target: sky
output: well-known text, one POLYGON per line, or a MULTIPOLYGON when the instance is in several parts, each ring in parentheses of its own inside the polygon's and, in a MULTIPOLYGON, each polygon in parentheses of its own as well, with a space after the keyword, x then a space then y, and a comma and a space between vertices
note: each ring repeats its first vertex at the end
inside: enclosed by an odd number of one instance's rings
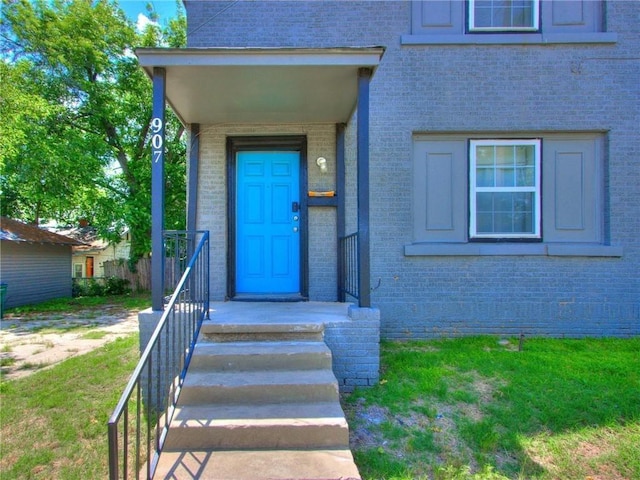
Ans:
POLYGON ((140 30, 143 30, 145 24, 150 21, 148 20, 146 7, 147 3, 151 4, 159 15, 159 20, 160 24, 164 24, 171 17, 175 16, 176 10, 176 0, 120 0, 117 2, 128 18, 137 24, 140 30))

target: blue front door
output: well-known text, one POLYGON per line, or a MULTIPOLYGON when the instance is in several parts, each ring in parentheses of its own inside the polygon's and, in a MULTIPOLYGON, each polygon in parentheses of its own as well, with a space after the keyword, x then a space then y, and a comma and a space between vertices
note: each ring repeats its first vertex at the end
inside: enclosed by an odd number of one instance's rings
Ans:
POLYGON ((300 214, 298 210, 300 185, 300 153, 287 151, 246 151, 237 153, 236 242, 236 294, 283 294, 300 293, 300 214))

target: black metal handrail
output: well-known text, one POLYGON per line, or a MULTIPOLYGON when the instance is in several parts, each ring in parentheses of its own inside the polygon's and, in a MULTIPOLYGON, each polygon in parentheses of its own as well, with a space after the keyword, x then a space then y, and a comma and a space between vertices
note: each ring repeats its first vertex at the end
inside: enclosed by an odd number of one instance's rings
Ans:
POLYGON ((152 479, 156 469, 202 323, 209 313, 209 232, 191 232, 190 238, 200 237, 199 241, 139 361, 108 423, 109 449, 109 475, 111 480, 133 478, 152 479))
POLYGON ((339 238, 339 250, 338 254, 339 258, 339 276, 338 280, 339 284, 340 301, 345 301, 347 294, 355 299, 359 299, 358 269, 358 232, 339 238))
POLYGON ((165 262, 164 288, 163 289, 164 294, 169 294, 173 292, 186 268, 195 251, 200 232, 195 231, 175 230, 167 230, 163 232, 163 239, 165 262))

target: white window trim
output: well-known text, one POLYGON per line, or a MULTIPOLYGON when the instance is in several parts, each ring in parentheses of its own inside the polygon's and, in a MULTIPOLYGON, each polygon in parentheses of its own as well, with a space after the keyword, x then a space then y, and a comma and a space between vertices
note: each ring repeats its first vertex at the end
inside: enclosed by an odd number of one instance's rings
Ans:
POLYGON ((510 26, 498 27, 475 27, 475 0, 468 0, 467 6, 468 10, 468 29, 470 33, 483 32, 536 32, 540 30, 540 0, 532 0, 533 4, 532 13, 532 26, 528 27, 514 27, 510 26))
POLYGON ((537 240, 541 238, 541 139, 505 139, 501 140, 495 139, 471 139, 469 145, 469 239, 512 239, 537 240), (509 146, 534 145, 535 165, 534 187, 476 187, 476 146, 509 146), (477 192, 531 192, 535 193, 534 210, 534 232, 530 234, 522 233, 509 234, 505 233, 494 234, 478 233, 476 221, 476 196, 477 192))
POLYGON ((83 264, 78 262, 79 263, 74 263, 73 266, 74 270, 73 271, 74 278, 82 278, 84 275, 84 266, 83 264), (80 267, 80 277, 76 276, 76 273, 78 273, 77 268, 78 267, 80 267))

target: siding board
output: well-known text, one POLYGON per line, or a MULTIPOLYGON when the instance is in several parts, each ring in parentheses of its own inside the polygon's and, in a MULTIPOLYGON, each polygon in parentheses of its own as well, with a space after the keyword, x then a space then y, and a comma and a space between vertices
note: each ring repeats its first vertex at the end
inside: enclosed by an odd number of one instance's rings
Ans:
POLYGON ((71 297, 72 292, 71 265, 71 245, 58 245, 25 243, 19 243, 3 241, 1 247, 2 259, 0 273, 0 281, 7 284, 6 308, 36 303, 55 298, 66 297, 71 297))

